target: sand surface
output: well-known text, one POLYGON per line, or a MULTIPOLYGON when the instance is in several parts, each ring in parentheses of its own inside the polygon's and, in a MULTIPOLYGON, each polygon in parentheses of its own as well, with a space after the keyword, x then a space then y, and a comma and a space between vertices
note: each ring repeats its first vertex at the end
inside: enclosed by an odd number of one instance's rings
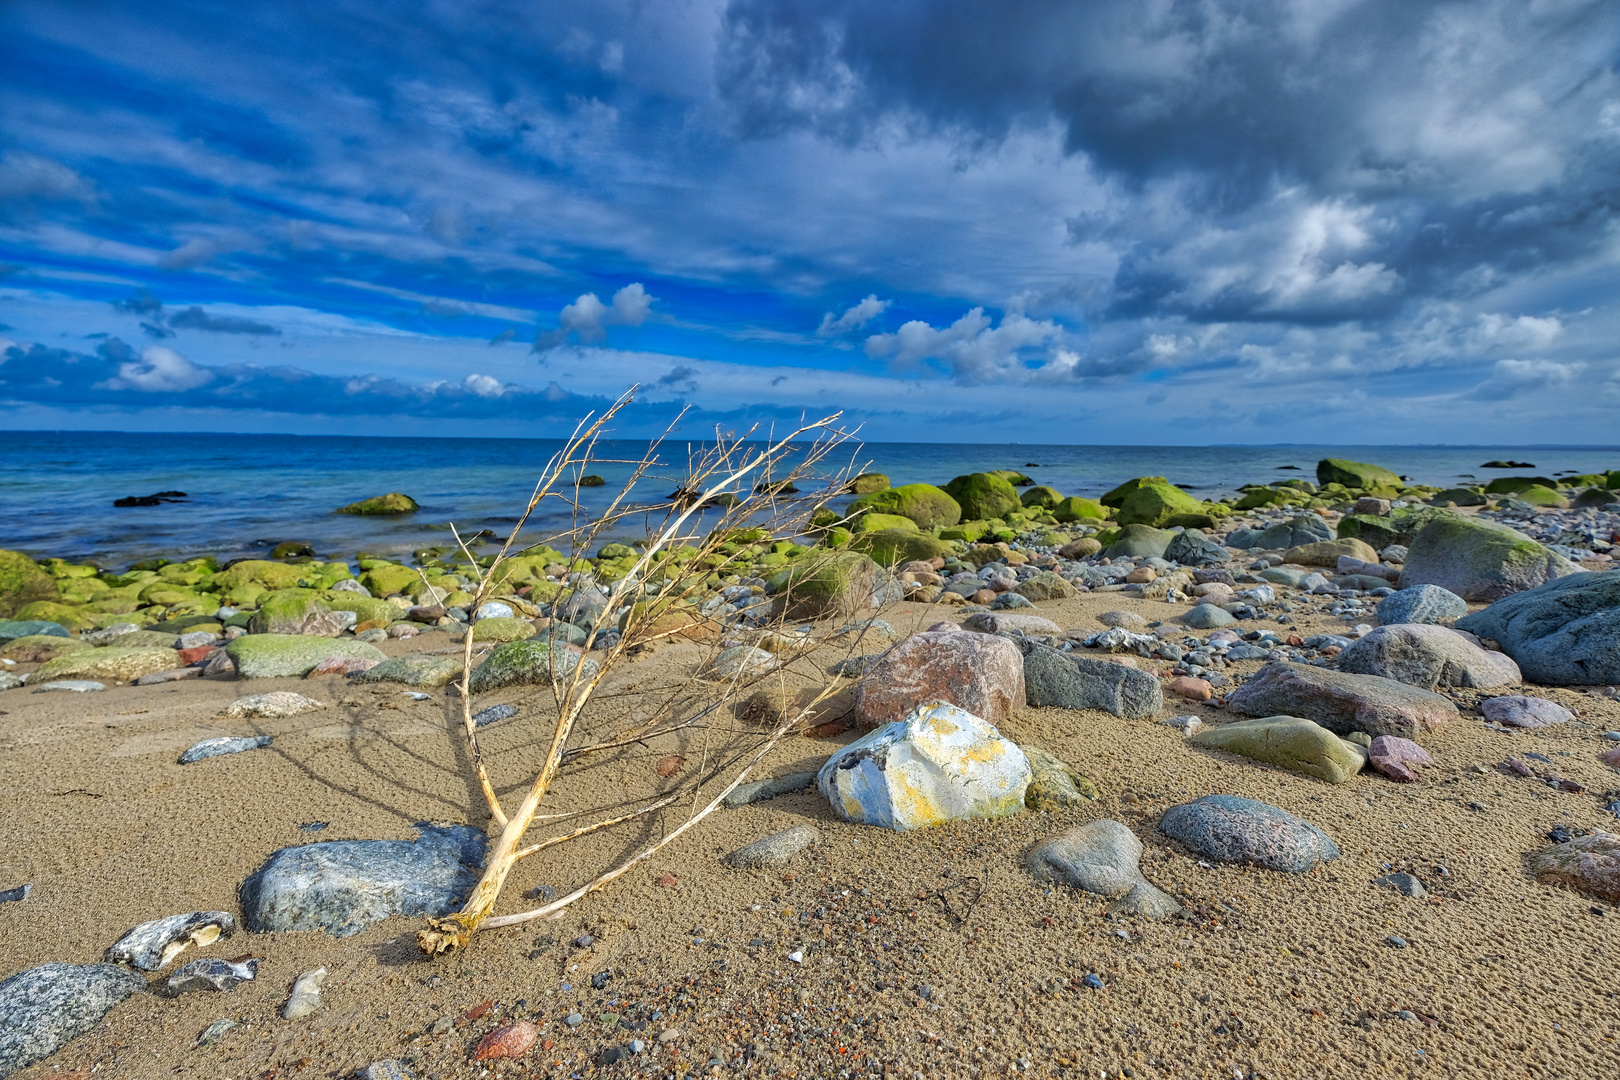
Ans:
MULTIPOLYGON (((804 793, 714 814, 690 836, 557 918, 479 935, 469 951, 429 963, 412 944, 419 920, 393 919, 344 940, 317 933, 243 934, 181 956, 263 956, 257 980, 228 993, 133 997, 97 1029, 21 1076, 344 1077, 384 1057, 408 1060, 418 1077, 642 1075, 1296 1077, 1620 1077, 1620 910, 1528 877, 1525 858, 1553 825, 1615 829, 1601 795, 1620 786, 1620 774, 1597 761, 1604 731, 1620 728, 1620 702, 1572 690, 1533 689, 1579 713, 1574 723, 1510 736, 1483 727, 1470 690, 1454 693, 1464 718, 1422 741, 1438 761, 1418 784, 1398 785, 1368 771, 1339 787, 1191 745, 1167 725, 1087 711, 1024 708, 1002 731, 1055 753, 1096 782, 1101 798, 1084 808, 898 834, 837 822, 821 797, 804 793), (1200 862, 1155 831, 1165 808, 1214 791, 1262 799, 1306 818, 1335 839, 1345 855, 1305 876, 1200 862), (1106 816, 1126 823, 1145 841, 1144 874, 1187 905, 1188 915, 1156 923, 1106 917, 1104 900, 1031 881, 1021 854, 1047 834, 1106 816), (820 825, 824 840, 783 870, 731 870, 720 859, 743 844, 807 820, 820 825), (518 1063, 472 1064, 470 1052, 484 1033, 517 1014, 534 1020, 544 1041, 518 1063), (323 964, 330 971, 321 1011, 298 1022, 278 1018, 293 978, 323 964), (1589 789, 1578 795, 1499 772, 1496 763, 1531 750, 1589 789), (1388 867, 1413 872, 1430 894, 1411 900, 1371 884, 1388 867), (198 1033, 223 1016, 243 1023, 212 1047, 192 1049, 198 1033), (599 1066, 599 1054, 639 1037, 652 1047, 630 1060, 599 1066)), ((135 923, 196 908, 238 910, 237 887, 276 848, 321 840, 412 837, 415 821, 488 823, 459 735, 459 701, 325 679, 196 681, 91 694, 0 693, 0 889, 31 881, 28 900, 0 905, 1 975, 52 960, 91 962, 135 923), (281 721, 223 720, 221 711, 240 695, 293 688, 330 706, 281 721), (174 758, 201 737, 273 734, 267 749, 180 767, 174 758)), ((635 804, 660 787, 655 762, 678 753, 692 770, 756 736, 724 712, 709 726, 590 756, 564 774, 544 812, 635 804)), ((702 649, 681 643, 617 668, 580 741, 602 740, 652 716, 667 687, 687 695, 702 649)), ((543 884, 563 892, 683 819, 674 811, 519 862, 501 900, 502 912, 533 906, 521 893, 543 884)), ((484 733, 497 785, 510 806, 544 752, 547 696, 534 689, 478 698, 520 703, 524 714, 484 733)), ((1095 593, 1038 607, 1062 626, 1099 628, 1095 615, 1122 606, 1162 619, 1186 608, 1095 593)), ((776 748, 759 777, 813 769, 854 732, 826 741, 793 736, 776 748)), ((905 631, 950 615, 950 609, 903 603, 885 617, 905 631)), ((795 663, 803 684, 826 682, 827 649, 795 663)), ((1301 612, 1290 631, 1339 630, 1344 622, 1301 612)), ((386 651, 446 647, 444 636, 428 633, 386 651)), ((1220 709, 1171 701, 1172 711, 1225 719, 1220 709)))

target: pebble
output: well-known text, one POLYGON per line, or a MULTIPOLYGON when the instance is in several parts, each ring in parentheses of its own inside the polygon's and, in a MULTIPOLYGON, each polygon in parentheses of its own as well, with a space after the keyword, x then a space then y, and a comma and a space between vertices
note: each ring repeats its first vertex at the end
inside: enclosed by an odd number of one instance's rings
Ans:
POLYGON ((1191 715, 1183 715, 1169 717, 1164 723, 1179 730, 1185 735, 1193 735, 1203 726, 1203 722, 1199 717, 1191 715))
POLYGON ((1395 935, 1391 935, 1386 938, 1387 944, 1397 949, 1404 949, 1408 947, 1408 942, 1402 937, 1395 935))
POLYGON ((60 692, 89 693, 106 691, 107 687, 103 683, 90 680, 57 680, 35 687, 33 693, 60 692))
POLYGON ((1088 988, 1096 990, 1105 990, 1104 984, 1098 975, 1092 973, 1086 975, 1081 982, 1088 988))
POLYGON ((1403 872, 1395 872, 1375 879, 1374 884, 1387 888, 1409 897, 1422 898, 1426 895, 1426 891, 1421 882, 1413 875, 1403 872))
POLYGON ((195 960, 176 970, 167 980, 166 991, 168 996, 173 997, 192 992, 205 990, 222 991, 230 990, 241 983, 254 979, 261 958, 251 958, 238 962, 215 958, 195 960))
POLYGON ((565 1017, 564 1022, 568 1027, 579 1027, 584 1021, 583 1016, 577 1012, 574 1012, 565 1017))
POLYGON ((228 1018, 223 1018, 213 1022, 199 1034, 194 1044, 195 1048, 211 1046, 219 1041, 230 1031, 239 1026, 238 1022, 228 1018))
MULTIPOLYGON (((481 728, 497 722, 515 717, 519 711, 516 706, 504 703, 487 707, 474 714, 472 718, 475 728, 481 728)), ((422 694, 419 699, 426 699, 430 695, 422 694)))
POLYGON ((224 737, 205 740, 195 744, 183 753, 178 760, 178 764, 189 764, 209 758, 230 755, 269 746, 272 741, 271 735, 236 738, 224 737))
POLYGON ((327 974, 325 966, 303 973, 294 982, 290 996, 282 1011, 283 1018, 290 1020, 306 1016, 316 1011, 321 1005, 321 989, 327 974))
POLYGON ((789 953, 787 958, 792 962, 798 964, 802 964, 804 960, 804 955, 802 951, 797 951, 789 953))
POLYGON ((360 1075, 360 1080, 412 1080, 414 1075, 404 1062, 394 1059, 386 1059, 369 1064, 360 1075))

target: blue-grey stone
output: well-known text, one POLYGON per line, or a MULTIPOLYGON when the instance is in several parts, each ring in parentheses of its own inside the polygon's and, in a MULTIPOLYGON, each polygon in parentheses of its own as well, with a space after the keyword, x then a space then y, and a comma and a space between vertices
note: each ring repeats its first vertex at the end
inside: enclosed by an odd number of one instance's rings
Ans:
POLYGON ((1258 646, 1245 644, 1231 648, 1226 655, 1228 660, 1237 661, 1261 660, 1268 658, 1270 650, 1258 646))
POLYGON ((1147 672, 1119 664, 1063 652, 1028 639, 1019 639, 1017 643, 1024 655, 1025 694, 1028 704, 1037 707, 1048 706, 1073 709, 1098 709, 1131 719, 1152 718, 1163 710, 1163 692, 1158 678, 1147 672))
POLYGON ((110 964, 75 965, 53 961, 15 974, 0 983, 0 1079, 42 1060, 97 1025, 114 1006, 147 986, 143 978, 130 970, 110 964))
POLYGON ((1206 603, 1195 606, 1179 619, 1190 628, 1207 630, 1226 626, 1236 621, 1232 615, 1216 605, 1206 603))
POLYGON ((221 737, 200 741, 183 753, 178 760, 178 764, 189 764, 208 758, 233 754, 265 747, 271 744, 273 737, 266 735, 250 737, 221 737))
POLYGON ((1230 795, 1213 794, 1168 809, 1161 820, 1160 831, 1200 854, 1220 861, 1251 863, 1273 870, 1298 873, 1307 872, 1320 863, 1340 857, 1340 850, 1322 830, 1270 804, 1230 795))
POLYGON ((1008 591, 999 594, 990 606, 992 610, 1010 610, 1022 608, 1034 608, 1034 604, 1026 597, 1016 592, 1008 591))
POLYGON ((1457 628, 1498 642, 1530 681, 1550 685, 1592 685, 1620 683, 1620 570, 1577 573, 1498 600, 1483 610, 1458 621, 1457 628))
POLYGON ((1310 573, 1302 570, 1273 567, 1261 571, 1256 576, 1267 582, 1298 588, 1310 573))
POLYGON ((1429 624, 1460 618, 1469 614, 1466 601, 1438 585, 1421 584, 1389 594, 1376 606, 1377 617, 1380 624, 1422 623, 1429 624))
POLYGON ((1189 528, 1176 535, 1166 548, 1164 558, 1184 566, 1212 566, 1226 563, 1231 557, 1224 545, 1209 537, 1199 529, 1189 528))
POLYGON ((282 848, 242 884, 241 899, 246 925, 253 933, 287 930, 324 930, 336 936, 348 936, 390 916, 440 916, 454 911, 480 878, 486 843, 484 833, 467 825, 435 826, 421 822, 418 841, 337 841, 282 848))
POLYGON ((223 991, 234 989, 240 983, 253 980, 261 958, 250 957, 243 961, 235 962, 220 958, 205 958, 192 961, 173 972, 166 983, 167 996, 174 997, 187 993, 206 990, 223 991))
POLYGON ((1269 550, 1290 548, 1306 544, 1333 539, 1332 529, 1322 517, 1313 514, 1296 516, 1285 522, 1274 525, 1259 533, 1250 546, 1269 550))
POLYGON ((0 620, 0 644, 4 644, 17 638, 28 636, 54 636, 67 638, 71 636, 67 629, 58 623, 42 620, 0 620))
POLYGON ((474 714, 472 718, 475 728, 481 728, 517 716, 519 711, 516 706, 504 703, 487 707, 474 714))

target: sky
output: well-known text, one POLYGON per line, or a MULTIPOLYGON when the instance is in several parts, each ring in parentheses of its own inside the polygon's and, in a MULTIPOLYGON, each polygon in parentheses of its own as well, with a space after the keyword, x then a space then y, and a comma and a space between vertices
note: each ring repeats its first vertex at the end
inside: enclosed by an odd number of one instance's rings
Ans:
POLYGON ((7 0, 0 12, 0 427, 554 437, 634 384, 640 389, 618 432, 653 435, 685 406, 684 431, 788 424, 838 411, 869 440, 1086 443, 1620 443, 1620 11, 1614 0, 1002 0, 660 0, 183 3, 7 0))

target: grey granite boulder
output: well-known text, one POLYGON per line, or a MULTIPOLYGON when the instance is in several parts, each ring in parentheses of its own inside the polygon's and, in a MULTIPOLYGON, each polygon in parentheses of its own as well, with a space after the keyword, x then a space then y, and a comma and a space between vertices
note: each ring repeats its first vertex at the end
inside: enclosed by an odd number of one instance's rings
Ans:
POLYGON ((1574 564, 1511 527, 1482 519, 1445 515, 1433 519, 1412 538, 1399 582, 1402 589, 1421 584, 1438 585, 1467 601, 1490 601, 1535 588, 1556 579, 1581 572, 1574 564))
POLYGON ((1160 831, 1199 854, 1224 862, 1252 863, 1275 871, 1303 873, 1323 862, 1341 857, 1339 849, 1322 830, 1270 804, 1230 795, 1214 794, 1167 809, 1160 823, 1160 831))
POLYGON ((1447 697, 1378 676, 1348 673, 1295 664, 1270 663, 1227 696, 1228 709, 1242 715, 1261 717, 1284 715, 1304 717, 1341 736, 1360 730, 1372 736, 1389 734, 1411 739, 1421 732, 1435 729, 1460 715, 1455 704, 1447 697))
POLYGON ((1333 539, 1333 530, 1320 515, 1297 515, 1285 522, 1271 526, 1248 538, 1250 542, 1242 546, 1269 550, 1280 550, 1333 539))
POLYGON ((105 952, 104 959, 109 962, 126 964, 144 971, 159 970, 192 944, 205 946, 236 931, 235 916, 223 911, 195 911, 154 920, 136 926, 105 952))
POLYGON ((1043 840, 1026 854, 1025 865, 1035 879, 1060 883, 1116 901, 1108 908, 1111 912, 1155 919, 1174 915, 1182 907, 1175 899, 1152 885, 1138 869, 1144 845, 1125 824, 1104 818, 1043 840))
POLYGON ((1468 614, 1467 602, 1455 594, 1437 585, 1422 584, 1403 589, 1385 597, 1378 604, 1376 610, 1379 623, 1386 625, 1414 623, 1427 624, 1458 619, 1468 614))
POLYGON ((804 823, 748 844, 731 855, 727 861, 737 868, 773 868, 785 865, 796 855, 816 842, 820 835, 817 827, 811 823, 804 823))
POLYGON ((1019 643, 1024 655, 1024 688, 1028 705, 1077 709, 1100 709, 1128 719, 1152 718, 1164 709, 1163 692, 1158 679, 1148 672, 1107 661, 1078 656, 1027 640, 1019 643))
POLYGON ((1494 602, 1485 609, 1458 621, 1458 627, 1482 637, 1496 640, 1531 681, 1549 685, 1591 685, 1620 683, 1620 569, 1571 575, 1494 602))
POLYGON ((1520 670, 1510 657, 1483 649, 1470 636, 1443 626, 1420 624, 1399 624, 1375 628, 1342 652, 1338 660, 1339 671, 1381 676, 1406 684, 1432 690, 1441 686, 1488 689, 1520 683, 1520 670))
POLYGON ((1171 540, 1166 549, 1164 558, 1184 566, 1214 566, 1226 563, 1231 556, 1226 547, 1197 528, 1188 528, 1171 540))
POLYGON ((289 930, 323 930, 342 938, 391 916, 447 915, 456 908, 479 880, 487 839, 482 832, 467 825, 435 826, 422 823, 417 841, 336 841, 284 848, 276 852, 241 886, 241 903, 247 928, 255 933, 289 930))
POLYGON ((15 974, 0 983, 0 1079, 43 1059, 94 1027, 116 1005, 147 986, 143 977, 125 968, 109 964, 77 965, 51 962, 15 974))

